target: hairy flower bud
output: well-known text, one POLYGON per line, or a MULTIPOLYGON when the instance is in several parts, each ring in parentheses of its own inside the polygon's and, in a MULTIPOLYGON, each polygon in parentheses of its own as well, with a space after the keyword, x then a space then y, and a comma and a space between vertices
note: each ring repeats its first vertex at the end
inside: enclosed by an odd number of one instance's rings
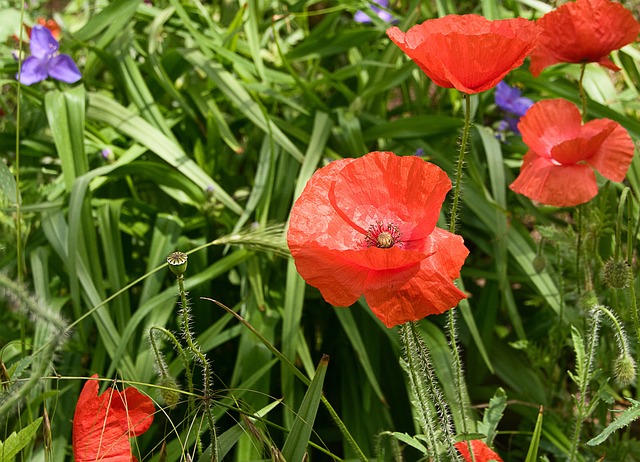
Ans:
POLYGON ((160 395, 165 404, 169 409, 173 409, 177 404, 179 400, 179 386, 175 379, 170 376, 166 375, 160 378, 158 385, 159 385, 160 395))
POLYGON ((614 366, 614 372, 615 378, 618 384, 623 387, 630 385, 635 378, 636 374, 636 370, 635 363, 632 357, 625 354, 615 359, 614 366))
POLYGON ((628 287, 630 283, 630 268, 627 262, 623 260, 618 260, 611 258, 604 264, 603 271, 603 277, 605 284, 611 287, 620 289, 628 287))

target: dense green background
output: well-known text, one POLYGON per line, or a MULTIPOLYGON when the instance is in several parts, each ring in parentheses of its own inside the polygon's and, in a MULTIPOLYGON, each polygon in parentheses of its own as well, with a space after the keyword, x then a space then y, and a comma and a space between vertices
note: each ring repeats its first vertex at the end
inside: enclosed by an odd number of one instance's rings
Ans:
MULTIPOLYGON (((162 0, 147 4, 134 0, 29 4, 23 22, 52 16, 64 24, 61 48, 78 62, 84 80, 73 86, 50 81, 19 89, 14 79, 18 66, 10 53, 19 46, 10 36, 19 32, 20 13, 11 2, 0 0, 0 77, 1 81, 0 162, 0 267, 6 295, 0 305, 0 357, 10 376, 0 390, 0 406, 14 400, 0 412, 0 442, 41 416, 45 405, 51 420, 52 452, 45 453, 41 436, 33 436, 17 460, 69 460, 73 411, 83 379, 94 374, 133 383, 162 404, 147 335, 152 324, 178 330, 177 285, 163 261, 172 250, 190 252, 186 282, 196 338, 212 362, 217 392, 214 405, 219 433, 230 437, 228 460, 270 460, 270 446, 282 448, 308 387, 246 327, 202 296, 213 298, 234 309, 307 376, 312 377, 323 353, 331 357, 321 388, 367 457, 397 461, 391 432, 419 433, 412 415, 396 330, 385 329, 361 300, 349 309, 332 308, 297 275, 282 234, 293 201, 316 168, 336 159, 383 149, 410 156, 422 148, 425 158, 452 173, 464 108, 459 92, 437 87, 385 36, 386 24, 374 17, 374 24, 356 24, 351 17, 365 2, 162 0), (229 433, 237 422, 270 404, 275 405, 254 431, 229 433), (16 218, 16 175, 22 214, 16 218)), ((637 351, 629 291, 609 289, 602 283, 601 266, 614 253, 616 222, 620 222, 625 255, 637 246, 640 163, 637 153, 625 184, 604 184, 597 199, 579 208, 582 255, 576 264, 577 209, 538 207, 508 190, 527 147, 511 133, 500 143, 493 130, 502 116, 490 91, 472 97, 475 124, 467 160, 459 231, 471 252, 461 273, 469 297, 457 310, 469 399, 475 421, 500 386, 509 400, 494 444, 506 462, 526 459, 540 405, 544 406, 539 455, 560 461, 567 454, 573 423, 575 385, 565 372, 576 368, 571 324, 586 336, 591 294, 616 311, 630 333, 633 352, 637 351), (536 272, 532 262, 539 252, 546 256, 546 268, 536 272), (619 216, 618 205, 624 185, 630 188, 619 216), (594 286, 585 288, 585 274, 594 286)), ((640 50, 633 44, 612 57, 624 70, 615 74, 591 64, 584 75, 590 118, 606 117, 623 124, 637 144, 640 135, 640 50)), ((491 19, 519 16, 535 19, 552 7, 534 0, 463 2, 398 0, 391 7, 402 30, 426 19, 453 13, 477 13, 491 19)), ((637 395, 635 385, 621 389, 610 376, 617 350, 611 325, 603 321, 590 394, 603 398, 583 428, 583 442, 600 433, 618 410, 628 407, 621 394, 637 395)), ((136 441, 140 460, 159 460, 164 441, 169 462, 188 452, 197 460, 194 438, 203 415, 188 415, 184 404, 158 413, 153 427, 136 441)), ((534 100, 559 97, 578 103, 578 65, 555 66, 533 79, 525 65, 507 77, 534 100)), ((451 354, 442 317, 431 317, 418 323, 445 391, 455 410, 451 354)), ((355 455, 321 404, 312 432, 311 460, 349 459, 355 455)), ((633 424, 594 448, 580 445, 581 460, 640 460, 637 430, 633 424)), ((167 343, 163 348, 173 374, 185 390, 183 366, 167 343)), ((406 447, 405 460, 418 460, 419 452, 406 447)), ((304 448, 307 440, 301 435, 295 445, 304 448)))

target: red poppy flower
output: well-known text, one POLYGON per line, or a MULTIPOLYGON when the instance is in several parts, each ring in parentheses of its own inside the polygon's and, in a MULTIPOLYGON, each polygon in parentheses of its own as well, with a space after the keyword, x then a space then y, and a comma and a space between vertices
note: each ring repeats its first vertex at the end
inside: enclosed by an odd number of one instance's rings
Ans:
POLYGON ((626 130, 620 124, 608 119, 598 119, 582 124, 580 111, 573 103, 562 99, 552 99, 536 102, 522 118, 518 126, 523 138, 529 149, 523 160, 523 164, 519 175, 509 187, 514 191, 542 203, 555 206, 573 206, 587 202, 597 195, 598 189, 594 169, 610 180, 619 182, 623 180, 633 158, 634 152, 634 145, 626 130))
MULTIPOLYGON (((475 461, 476 462, 491 462, 489 461, 503 462, 499 455, 487 446, 485 442, 481 440, 470 440, 471 445, 475 461)), ((468 447, 468 442, 465 441, 461 442, 455 443, 456 448, 467 462, 471 462, 472 460, 468 447)))
POLYGON ((481 92, 494 87, 513 69, 519 67, 533 49, 540 31, 534 23, 523 18, 490 21, 480 15, 449 15, 442 18, 429 20, 411 28, 405 33, 395 26, 387 30, 387 35, 440 87, 455 88, 462 92, 469 94, 481 92))
POLYGON ((532 53, 530 70, 536 78, 547 66, 559 63, 572 63, 595 62, 615 71, 620 70, 608 57, 610 52, 635 41, 640 31, 640 24, 634 18, 631 12, 618 3, 607 0, 578 0, 574 2, 568 2, 541 17, 537 22, 542 31, 538 44, 532 53))
MULTIPOLYGON (((148 430, 152 422, 155 409, 152 400, 132 387, 125 388, 122 392, 112 388, 98 397, 99 384, 97 380, 89 380, 85 384, 78 400, 73 421, 73 432, 72 443, 75 462, 103 461, 116 462, 129 462, 138 460, 132 454, 129 438, 143 433, 148 430)), ((98 378, 96 374, 91 378, 98 378)))
POLYGON ((374 313, 388 327, 420 319, 431 314, 441 313, 455 306, 466 295, 453 284, 468 253, 461 237, 435 227, 444 198, 452 185, 445 172, 438 167, 414 156, 400 157, 390 152, 374 152, 357 159, 337 160, 318 170, 309 181, 292 209, 287 239, 299 273, 311 285, 318 288, 327 302, 337 306, 350 306, 363 294, 374 313))

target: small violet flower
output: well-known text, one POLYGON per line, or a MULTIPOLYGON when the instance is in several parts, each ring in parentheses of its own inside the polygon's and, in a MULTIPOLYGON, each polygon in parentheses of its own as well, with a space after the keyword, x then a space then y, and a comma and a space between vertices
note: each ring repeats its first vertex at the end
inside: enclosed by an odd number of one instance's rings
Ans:
POLYGON ((59 52, 59 44, 53 36, 50 30, 41 25, 37 25, 32 28, 30 44, 31 55, 24 61, 19 79, 22 84, 29 85, 39 82, 49 77, 68 83, 74 83, 81 79, 82 76, 78 68, 70 56, 59 52))
POLYGON ((534 103, 530 98, 521 96, 521 90, 516 87, 511 87, 502 80, 496 87, 495 96, 495 102, 498 107, 507 113, 506 117, 499 123, 499 130, 504 131, 508 128, 516 134, 520 134, 517 126, 520 119, 534 103))
MULTIPOLYGON (((377 0, 371 3, 369 8, 383 21, 389 23, 393 23, 397 22, 389 12, 385 10, 389 7, 389 0, 377 0), (383 9, 379 8, 382 7, 383 9)), ((355 13, 354 17, 354 21, 361 23, 371 23, 373 22, 371 18, 368 14, 360 10, 355 13)))

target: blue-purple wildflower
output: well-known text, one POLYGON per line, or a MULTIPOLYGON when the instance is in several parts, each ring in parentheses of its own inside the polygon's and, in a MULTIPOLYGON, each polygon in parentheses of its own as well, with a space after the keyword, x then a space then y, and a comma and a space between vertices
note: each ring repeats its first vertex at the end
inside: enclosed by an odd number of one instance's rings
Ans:
MULTIPOLYGON (((387 23, 394 23, 398 21, 386 10, 389 6, 389 0, 376 0, 375 2, 371 2, 369 8, 383 21, 387 23)), ((354 21, 361 23, 371 23, 373 22, 370 16, 363 11, 359 10, 354 14, 354 21)))
POLYGON ((519 120, 533 104, 535 102, 529 98, 521 96, 521 90, 516 87, 511 87, 502 80, 496 87, 495 96, 495 104, 506 113, 504 118, 499 125, 499 130, 503 132, 507 128, 519 135, 520 133, 517 127, 519 120))
POLYGON ((48 29, 41 25, 37 25, 32 28, 30 43, 31 56, 27 57, 22 65, 21 73, 16 75, 16 79, 19 79, 22 84, 27 85, 31 85, 50 77, 63 82, 70 83, 74 83, 81 79, 82 76, 76 64, 70 56, 59 52, 59 44, 48 29))

